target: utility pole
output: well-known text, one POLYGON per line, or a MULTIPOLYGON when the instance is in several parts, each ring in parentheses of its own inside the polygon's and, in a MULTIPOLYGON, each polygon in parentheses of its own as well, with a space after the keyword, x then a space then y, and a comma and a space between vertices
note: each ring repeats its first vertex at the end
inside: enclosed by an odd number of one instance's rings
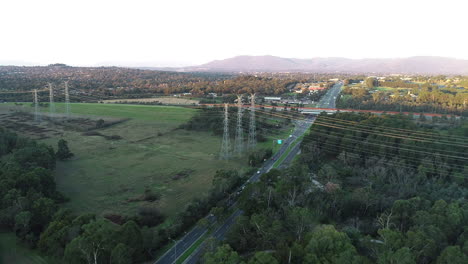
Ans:
POLYGON ((66 117, 69 118, 70 116, 70 103, 69 96, 68 81, 66 81, 64 82, 65 86, 65 101, 66 113, 66 117))
POLYGON ((51 117, 55 112, 54 97, 54 95, 52 83, 48 83, 49 89, 49 109, 51 117))
POLYGON ((37 89, 34 89, 33 93, 34 97, 35 114, 34 117, 35 122, 39 122, 40 120, 38 105, 38 100, 37 89))
POLYGON ((256 145, 256 131, 255 112, 255 94, 251 94, 250 98, 251 100, 250 119, 249 128, 249 132, 248 145, 249 149, 253 149, 256 145))
POLYGON ((226 102, 224 105, 224 129, 223 138, 220 155, 220 159, 229 159, 230 155, 229 154, 230 147, 229 129, 228 110, 228 105, 226 102))
POLYGON ((236 135, 235 142, 234 151, 236 155, 241 156, 244 146, 243 130, 242 123, 242 100, 243 96, 241 95, 237 95, 237 108, 238 106, 237 120, 236 135))

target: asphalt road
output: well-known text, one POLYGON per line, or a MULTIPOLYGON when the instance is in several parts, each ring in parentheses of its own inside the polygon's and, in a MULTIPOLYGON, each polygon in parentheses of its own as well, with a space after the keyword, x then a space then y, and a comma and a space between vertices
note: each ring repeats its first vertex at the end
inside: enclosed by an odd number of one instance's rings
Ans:
POLYGON ((317 105, 318 108, 336 108, 336 98, 339 94, 341 90, 342 84, 340 83, 338 83, 328 90, 328 91, 321 99, 317 105))
MULTIPOLYGON (((276 161, 282 157, 289 147, 295 140, 306 132, 313 123, 315 119, 312 115, 301 121, 296 121, 294 132, 283 142, 282 148, 274 154, 272 158, 264 162, 263 166, 240 187, 239 191, 243 190, 247 184, 258 181, 261 175, 271 170, 276 161)), ((175 263, 177 259, 181 256, 200 238, 208 231, 208 229, 196 226, 183 237, 161 257, 154 264, 168 264, 175 263)), ((230 227, 234 224, 238 216, 243 213, 241 210, 237 209, 213 232, 212 236, 219 240, 223 240, 230 227)), ((335 100, 341 89, 341 84, 336 84, 325 94, 319 102, 320 107, 327 108, 335 108, 335 100)), ((183 263, 196 264, 201 256, 205 243, 202 243, 183 263)), ((282 166, 284 164, 289 164, 300 149, 300 142, 296 142, 296 144, 285 159, 281 163, 278 167, 282 166)), ((209 215, 205 217, 212 223, 215 222, 215 218, 209 215)), ((235 202, 234 204, 230 207, 235 207, 235 202)))

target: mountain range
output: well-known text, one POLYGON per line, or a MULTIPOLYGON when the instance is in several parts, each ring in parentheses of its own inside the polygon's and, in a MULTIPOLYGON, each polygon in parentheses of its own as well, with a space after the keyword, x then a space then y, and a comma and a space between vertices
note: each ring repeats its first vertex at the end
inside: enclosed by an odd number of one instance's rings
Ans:
MULTIPOLYGON (((103 62, 93 66, 112 66, 133 68, 166 71, 191 72, 223 72, 236 73, 243 72, 247 73, 264 72, 296 72, 327 73, 376 74, 380 73, 385 74, 429 74, 468 75, 468 60, 458 59, 446 57, 423 56, 400 58, 353 59, 338 57, 320 57, 308 59, 285 58, 267 55, 265 56, 238 56, 221 60, 216 60, 205 64, 194 66, 176 66, 177 64, 162 61, 158 62, 133 63, 127 62, 103 62), (170 65, 174 66, 164 67, 155 65, 170 65)), ((6 61, 0 60, 0 65, 17 65, 32 66, 37 64, 21 61, 6 61)))
POLYGON ((350 59, 337 57, 305 59, 285 58, 273 56, 239 56, 222 60, 216 60, 202 65, 177 68, 178 71, 224 72, 307 72, 330 73, 389 73, 412 74, 468 74, 468 60, 457 59, 444 57, 423 56, 403 58, 383 59, 350 59))

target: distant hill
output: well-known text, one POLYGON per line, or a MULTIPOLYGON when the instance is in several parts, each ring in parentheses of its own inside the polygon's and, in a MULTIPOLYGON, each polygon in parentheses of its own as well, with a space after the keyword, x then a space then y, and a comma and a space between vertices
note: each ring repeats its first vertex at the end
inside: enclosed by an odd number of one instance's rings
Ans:
POLYGON ((331 73, 335 72, 346 73, 393 73, 416 74, 468 74, 468 60, 461 60, 452 58, 423 56, 406 58, 384 59, 360 59, 334 58, 320 58, 304 59, 284 58, 272 56, 239 56, 222 60, 216 60, 202 65, 189 67, 179 68, 182 71, 234 72, 296 72, 300 71, 307 72, 322 72, 331 73))

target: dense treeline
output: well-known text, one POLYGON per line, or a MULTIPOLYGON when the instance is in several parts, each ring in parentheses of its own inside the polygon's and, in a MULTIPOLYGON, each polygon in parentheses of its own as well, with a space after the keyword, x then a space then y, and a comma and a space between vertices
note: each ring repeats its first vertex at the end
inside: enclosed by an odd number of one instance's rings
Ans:
POLYGON ((14 133, 5 130, 0 127, 0 156, 2 156, 0 163, 0 225, 5 228, 15 231, 16 235, 30 246, 34 246, 37 242, 41 233, 47 226, 53 215, 58 208, 58 203, 64 201, 64 197, 56 191, 55 181, 52 175, 52 171, 55 167, 55 154, 52 148, 18 136, 14 133))
POLYGON ((391 91, 374 91, 370 88, 355 86, 345 86, 337 101, 337 107, 347 109, 375 110, 390 111, 417 112, 421 112, 459 115, 468 116, 468 93, 466 89, 462 88, 439 88, 435 87, 421 88, 414 88, 402 93, 398 90, 391 91))
POLYGON ((446 131, 418 127, 410 118, 402 116, 377 116, 343 113, 330 116, 320 115, 301 145, 302 153, 293 166, 285 170, 273 170, 262 176, 260 182, 252 184, 242 194, 239 204, 244 212, 229 234, 225 245, 209 248, 203 258, 204 263, 315 263, 465 263, 468 259, 468 231, 465 226, 468 221, 468 176, 467 151, 468 141, 464 136, 468 131, 467 122, 454 125, 446 131))
MULTIPOLYGON (((63 81, 69 81, 70 92, 72 101, 89 101, 115 97, 120 98, 130 98, 145 97, 157 94, 190 93, 198 96, 213 93, 221 94, 230 93, 252 93, 277 95, 287 92, 288 87, 298 82, 306 82, 312 79, 313 75, 302 74, 274 75, 236 75, 213 73, 185 73, 110 67, 100 67, 96 68, 60 66, 38 67, 28 67, 0 66, 0 91, 19 92, 27 92, 36 89, 40 90, 40 96, 47 96, 47 82, 55 84, 56 97, 63 98, 63 81)), ((23 101, 31 98, 31 94, 0 93, 0 99, 11 101, 23 101)), ((322 78, 329 78, 325 74, 322 78)))

